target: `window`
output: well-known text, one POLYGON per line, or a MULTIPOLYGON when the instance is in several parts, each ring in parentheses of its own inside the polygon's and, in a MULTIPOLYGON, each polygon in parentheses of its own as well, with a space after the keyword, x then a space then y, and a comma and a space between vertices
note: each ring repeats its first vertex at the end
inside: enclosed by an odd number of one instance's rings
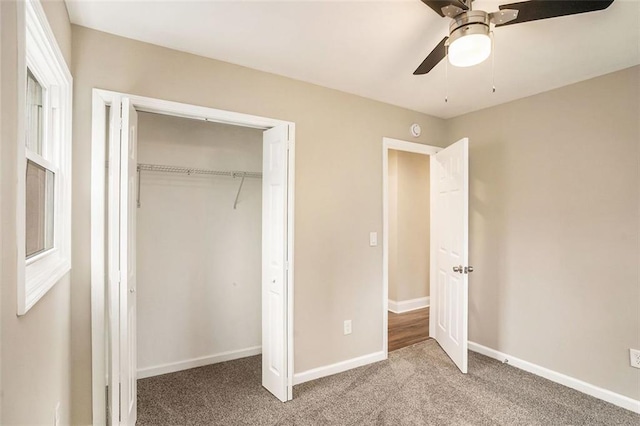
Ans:
POLYGON ((18 314, 23 315, 52 287, 70 270, 70 225, 71 177, 70 173, 71 133, 71 76, 38 0, 26 0, 24 4, 25 51, 23 73, 24 100, 19 111, 23 117, 18 144, 18 239, 20 247, 18 290, 18 314))
POLYGON ((27 67, 26 107, 25 112, 26 117, 25 124, 26 158, 27 158, 26 171, 25 196, 26 207, 25 212, 26 238, 25 242, 27 259, 54 248, 54 208, 55 172, 48 167, 43 155, 44 136, 43 131, 43 118, 44 108, 43 99, 45 95, 44 89, 27 67))

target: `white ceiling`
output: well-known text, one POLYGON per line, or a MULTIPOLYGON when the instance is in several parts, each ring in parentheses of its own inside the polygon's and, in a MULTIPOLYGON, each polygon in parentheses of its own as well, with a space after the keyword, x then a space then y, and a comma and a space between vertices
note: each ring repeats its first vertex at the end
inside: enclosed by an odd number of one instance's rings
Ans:
MULTIPOLYGON (((448 100, 445 104, 445 64, 444 60, 427 75, 413 76, 413 72, 431 50, 447 33, 449 19, 440 17, 419 0, 355 1, 200 1, 184 0, 162 1, 110 1, 66 0, 72 23, 139 40, 317 84, 444 118, 448 118, 541 92, 632 66, 640 63, 640 0, 616 0, 607 10, 497 28, 495 34, 495 83, 497 91, 492 94, 491 59, 471 68, 448 67, 448 100)), ((511 1, 478 1, 474 2, 474 9, 496 11, 499 4, 511 1)))

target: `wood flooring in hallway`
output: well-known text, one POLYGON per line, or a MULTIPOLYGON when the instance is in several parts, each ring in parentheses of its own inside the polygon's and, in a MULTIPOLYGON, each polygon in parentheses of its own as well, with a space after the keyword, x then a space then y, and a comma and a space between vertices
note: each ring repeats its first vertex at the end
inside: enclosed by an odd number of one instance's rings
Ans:
POLYGON ((429 339, 429 307, 419 309, 404 313, 398 314, 388 311, 388 350, 389 352, 424 341, 429 339))

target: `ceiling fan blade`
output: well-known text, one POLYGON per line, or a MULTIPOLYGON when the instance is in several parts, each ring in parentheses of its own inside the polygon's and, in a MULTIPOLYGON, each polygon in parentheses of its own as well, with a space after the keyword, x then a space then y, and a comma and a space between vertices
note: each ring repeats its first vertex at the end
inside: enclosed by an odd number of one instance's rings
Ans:
POLYGON ((489 13, 490 20, 497 26, 507 23, 516 19, 518 15, 518 10, 508 9, 503 9, 496 12, 489 13))
POLYGON ((438 64, 441 60, 445 58, 446 54, 446 49, 445 45, 449 37, 444 37, 441 41, 431 52, 426 58, 414 72, 413 75, 419 75, 426 74, 438 64))
POLYGON ((597 11, 605 9, 613 3, 613 0, 599 1, 601 0, 578 1, 547 0, 529 0, 529 1, 500 5, 498 9, 513 9, 518 11, 517 18, 508 22, 495 25, 497 26, 503 26, 544 19, 597 11))
POLYGON ((432 9, 442 17, 445 17, 445 15, 441 8, 448 6, 454 6, 459 8, 463 10, 469 10, 465 3, 460 0, 423 0, 421 1, 432 9))

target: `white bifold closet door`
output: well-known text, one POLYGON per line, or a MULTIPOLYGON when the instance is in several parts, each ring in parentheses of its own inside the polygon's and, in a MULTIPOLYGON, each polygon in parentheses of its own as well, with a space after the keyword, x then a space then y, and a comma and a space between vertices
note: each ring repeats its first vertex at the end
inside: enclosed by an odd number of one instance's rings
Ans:
POLYGON ((136 309, 136 247, 137 143, 137 114, 130 102, 129 98, 123 98, 112 104, 110 114, 109 178, 108 245, 109 267, 109 278, 108 283, 110 347, 109 384, 108 398, 110 425, 135 425, 137 414, 137 392, 136 309))
POLYGON ((436 285, 432 287, 432 297, 436 298, 431 318, 435 323, 435 339, 463 373, 467 373, 468 353, 468 249, 469 242, 468 227, 469 160, 468 151, 468 139, 464 138, 431 157, 431 177, 436 199, 435 217, 432 223, 432 229, 436 234, 436 285))
POLYGON ((265 131, 263 138, 263 172, 262 281, 262 385, 281 401, 288 401, 287 364, 287 236, 288 126, 282 125, 265 131))
MULTIPOLYGON (((136 283, 136 262, 137 160, 137 114, 129 99, 124 97, 111 105, 111 125, 109 155, 109 201, 108 224, 109 288, 108 292, 110 341, 109 389, 108 397, 110 425, 135 425, 137 416, 136 283)), ((263 139, 262 288, 262 385, 281 401, 291 400, 291 388, 288 373, 288 280, 288 158, 289 142, 288 125, 281 125, 265 131, 263 139)))
POLYGON ((136 298, 136 254, 137 172, 137 139, 138 117, 128 98, 124 98, 122 102, 121 178, 127 187, 127 197, 122 197, 120 230, 121 236, 120 266, 122 278, 120 289, 120 300, 121 322, 120 326, 121 356, 121 424, 135 425, 137 417, 137 350, 136 333, 137 321, 136 298))

